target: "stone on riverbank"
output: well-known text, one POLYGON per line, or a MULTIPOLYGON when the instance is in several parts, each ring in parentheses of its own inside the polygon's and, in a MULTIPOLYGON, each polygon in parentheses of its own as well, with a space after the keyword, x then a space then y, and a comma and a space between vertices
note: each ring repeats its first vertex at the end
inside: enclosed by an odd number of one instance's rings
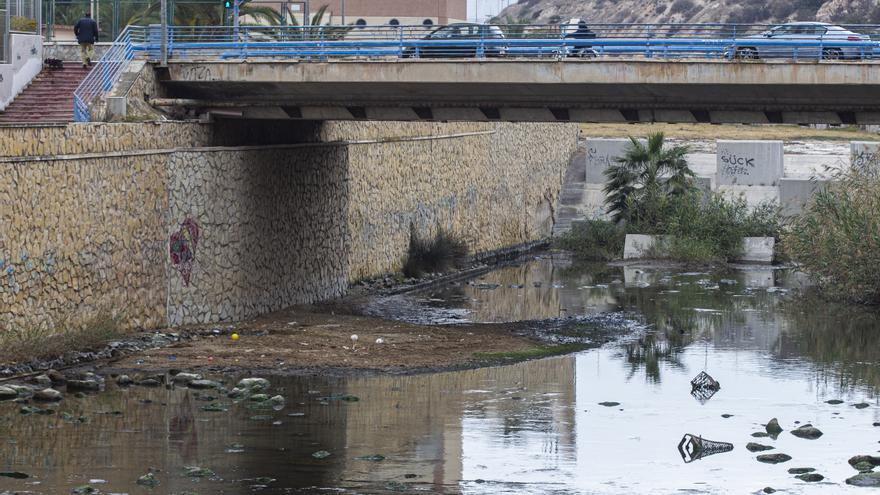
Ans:
POLYGON ((605 402, 601 402, 597 404, 606 407, 615 407, 620 405, 620 403, 618 402, 611 401, 607 401, 605 402))
POLYGON ((159 486, 160 482, 155 476, 152 472, 150 472, 142 476, 137 479, 136 484, 149 487, 154 487, 159 486))
POLYGON ((815 472, 815 468, 806 467, 804 468, 792 468, 788 469, 788 473, 797 475, 801 474, 805 474, 815 472))
POLYGON ((861 487, 880 487, 880 473, 874 472, 868 473, 861 473, 850 478, 846 479, 846 484, 861 487))
POLYGON ((777 435, 783 431, 783 430, 780 426, 777 418, 773 418, 766 424, 765 429, 768 434, 772 436, 777 435))
POLYGON ((768 494, 772 494, 776 492, 776 490, 771 487, 765 487, 762 491, 763 493, 768 494))
POLYGON ((746 449, 752 452, 758 452, 762 451, 771 450, 775 447, 766 445, 750 442, 746 445, 746 449))
POLYGON ((844 401, 837 399, 833 399, 825 401, 827 404, 834 405, 838 405, 843 403, 844 401))
POLYGON ((318 459, 324 459, 331 456, 332 455, 329 451, 319 450, 321 451, 314 452, 312 455, 313 458, 318 459))
POLYGON ((0 401, 16 399, 18 396, 18 392, 12 388, 4 386, 0 386, 0 401))
POLYGON ((197 380, 202 380, 203 376, 199 374, 189 373, 178 373, 172 377, 172 382, 176 384, 185 385, 197 380))
POLYGON ((67 379, 63 374, 54 369, 50 369, 45 373, 50 379, 54 385, 63 385, 66 383, 67 379))
POLYGON ((870 404, 862 402, 862 403, 853 404, 853 408, 854 407, 857 409, 863 409, 871 406, 870 405, 870 404))
POLYGON ((120 375, 116 380, 117 385, 120 386, 124 387, 132 385, 135 381, 127 375, 120 375))
POLYGON ((34 393, 33 399, 39 401, 58 401, 62 400, 63 396, 60 392, 54 389, 50 388, 45 388, 34 393))
POLYGON ((823 435, 823 434, 819 429, 814 427, 810 424, 805 424, 796 429, 792 430, 791 434, 799 438, 812 440, 817 439, 823 435))
POLYGON ((186 476, 191 477, 203 478, 204 477, 212 477, 216 475, 212 470, 205 468, 194 466, 190 467, 185 467, 186 472, 186 476))
POLYGON ((863 462, 859 462, 852 466, 853 468, 862 473, 872 472, 875 466, 869 462, 865 461, 861 461, 863 462))
POLYGON ((779 453, 773 454, 764 454, 760 455, 756 458, 759 462, 773 464, 783 463, 791 460, 793 458, 787 454, 779 453))
POLYGON ((868 455, 857 455, 850 458, 848 462, 851 466, 855 466, 860 463, 865 462, 869 463, 873 466, 880 466, 880 457, 868 455))
POLYGON ((804 473, 806 474, 797 475, 796 478, 806 482, 819 482, 824 480, 824 476, 820 474, 816 473, 804 473))
POLYGON ((236 387, 237 388, 245 390, 251 393, 266 391, 270 388, 270 383, 267 379, 263 378, 246 378, 241 380, 240 380, 236 387))

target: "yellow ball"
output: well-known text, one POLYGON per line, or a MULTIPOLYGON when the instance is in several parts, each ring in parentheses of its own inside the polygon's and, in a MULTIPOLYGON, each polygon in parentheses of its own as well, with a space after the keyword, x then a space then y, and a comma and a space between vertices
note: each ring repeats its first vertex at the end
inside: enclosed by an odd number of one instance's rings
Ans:
POLYGON ((233 333, 230 337, 232 341, 238 341, 239 339, 239 335, 237 333, 233 333))

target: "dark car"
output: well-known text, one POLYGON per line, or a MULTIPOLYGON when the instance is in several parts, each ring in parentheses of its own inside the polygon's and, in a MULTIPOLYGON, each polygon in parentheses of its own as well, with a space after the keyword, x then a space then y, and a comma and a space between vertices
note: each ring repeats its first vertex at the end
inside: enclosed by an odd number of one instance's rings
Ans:
POLYGON ((479 39, 488 41, 483 47, 483 54, 488 57, 496 57, 505 55, 506 47, 500 41, 506 39, 500 27, 495 25, 468 23, 457 23, 438 28, 420 40, 417 46, 406 47, 402 55, 407 58, 415 57, 426 58, 477 58, 480 47, 479 39))

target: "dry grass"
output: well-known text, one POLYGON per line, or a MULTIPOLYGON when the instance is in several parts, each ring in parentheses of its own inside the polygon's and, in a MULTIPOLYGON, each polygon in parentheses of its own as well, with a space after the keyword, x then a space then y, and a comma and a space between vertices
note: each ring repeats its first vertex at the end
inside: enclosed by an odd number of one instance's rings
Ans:
POLYGON ((0 364, 11 364, 25 362, 37 359, 45 359, 59 356, 67 352, 89 350, 119 338, 123 335, 118 319, 105 313, 101 313, 76 326, 65 323, 50 328, 44 325, 23 326, 4 329, 0 334, 0 364))
POLYGON ((750 125, 728 124, 719 125, 707 124, 671 124, 661 123, 647 124, 606 123, 602 124, 581 124, 582 135, 592 137, 626 138, 630 136, 640 136, 658 132, 662 132, 669 139, 709 140, 722 139, 803 141, 804 140, 835 141, 864 140, 876 140, 879 135, 852 127, 817 129, 792 125, 750 125))

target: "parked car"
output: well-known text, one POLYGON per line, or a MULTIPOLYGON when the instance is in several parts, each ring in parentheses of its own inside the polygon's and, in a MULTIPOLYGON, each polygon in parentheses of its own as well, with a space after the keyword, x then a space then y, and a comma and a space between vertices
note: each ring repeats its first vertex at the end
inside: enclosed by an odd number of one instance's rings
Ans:
POLYGON ((873 52, 873 48, 865 47, 864 43, 872 41, 868 35, 859 34, 839 26, 818 22, 794 22, 778 26, 758 35, 749 36, 738 42, 734 55, 738 59, 779 58, 820 58, 828 60, 871 58, 873 52), (835 46, 809 46, 797 47, 787 42, 802 41, 828 42, 835 46), (749 39, 778 40, 780 43, 757 43, 753 46, 747 45, 749 39))
MULTIPOLYGON (((507 47, 499 41, 506 39, 500 26, 487 24, 465 23, 456 23, 438 28, 421 39, 431 43, 420 43, 418 47, 418 57, 425 58, 473 58, 477 56, 479 47, 478 40, 486 40, 490 42, 484 48, 484 54, 488 57, 496 57, 505 55, 507 47)), ((416 57, 416 47, 412 46, 406 48, 403 53, 403 58, 416 57)))

